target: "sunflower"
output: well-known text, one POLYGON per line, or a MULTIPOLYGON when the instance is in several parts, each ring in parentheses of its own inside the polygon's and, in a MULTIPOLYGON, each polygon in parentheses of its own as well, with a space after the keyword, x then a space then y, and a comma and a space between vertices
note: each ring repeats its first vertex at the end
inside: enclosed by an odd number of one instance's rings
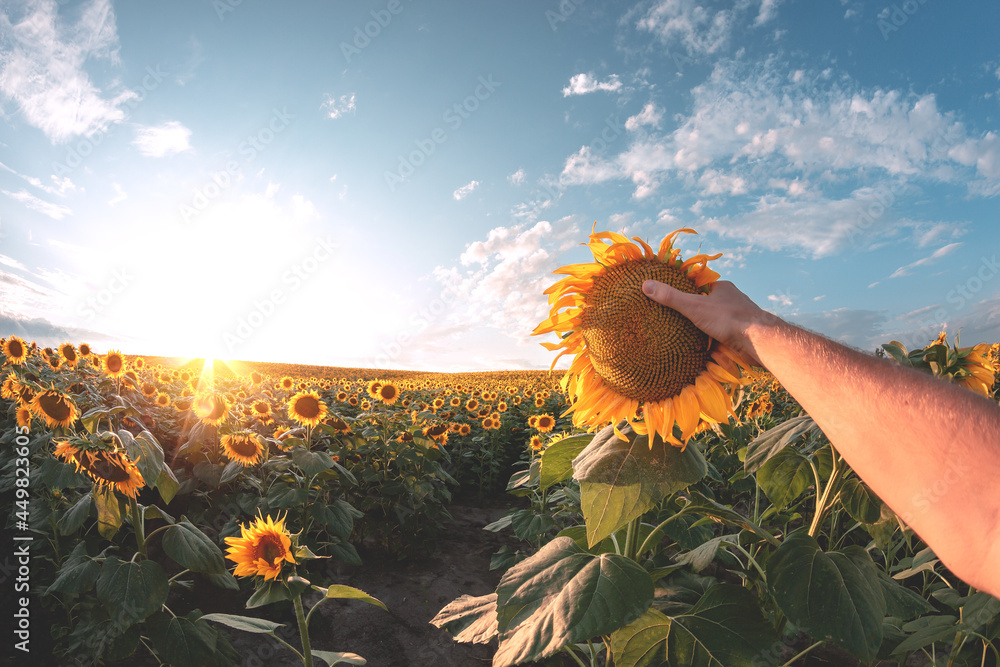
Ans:
POLYGON ((537 452, 542 450, 544 445, 544 439, 539 435, 535 435, 530 438, 529 446, 531 450, 537 452))
POLYGON ((144 396, 151 398, 157 393, 158 388, 154 383, 148 382, 143 382, 141 386, 141 391, 144 396))
POLYGON ((540 433, 547 433, 552 431, 555 425, 555 419, 551 416, 547 414, 537 415, 534 426, 540 433))
POLYGON ((120 352, 112 350, 107 353, 103 359, 104 371, 112 378, 118 378, 124 375, 126 371, 125 361, 120 352))
POLYGON ((295 385, 295 380, 287 375, 280 380, 279 384, 279 388, 285 390, 291 390, 295 385))
POLYGON ((431 438, 439 444, 442 445, 446 444, 448 439, 448 432, 449 428, 447 424, 438 424, 434 425, 428 426, 422 430, 423 435, 431 438))
POLYGON ((469 412, 474 412, 478 410, 479 406, 479 401, 474 398, 471 398, 466 402, 465 407, 469 412))
POLYGON ((16 420, 19 427, 27 431, 30 431, 30 424, 32 415, 30 408, 24 407, 19 407, 16 411, 16 420))
POLYGON ((338 433, 346 433, 351 432, 350 425, 342 419, 335 415, 331 415, 326 423, 334 429, 338 433))
POLYGON ((170 404, 170 399, 169 395, 163 392, 159 392, 156 397, 155 404, 159 407, 168 407, 170 404))
POLYGON ((468 436, 471 432, 471 428, 469 424, 464 423, 459 426, 458 432, 459 436, 468 436))
POLYGON ((59 346, 58 350, 59 354, 69 367, 75 367, 79 359, 79 357, 75 348, 71 343, 67 342, 59 346))
POLYGON ((122 450, 115 447, 110 449, 102 448, 79 448, 67 441, 57 441, 55 455, 67 463, 75 465, 77 471, 87 474, 97 485, 110 487, 132 498, 136 497, 137 490, 145 485, 145 481, 132 459, 122 450))
POLYGON ((963 372, 955 376, 957 383, 966 388, 986 397, 990 397, 995 378, 996 368, 991 359, 991 345, 983 343, 972 347, 957 348, 961 368, 963 372))
POLYGON ((13 335, 3 341, 2 350, 6 359, 5 363, 18 365, 24 362, 28 355, 29 351, 27 346, 23 340, 17 336, 13 335))
POLYGON ((292 554, 290 534, 285 527, 283 518, 275 522, 269 515, 266 520, 259 515, 249 526, 241 525, 241 537, 226 537, 225 542, 229 546, 226 557, 236 563, 234 574, 238 576, 264 576, 265 580, 274 580, 281 572, 283 561, 295 564, 292 554))
MULTIPOLYGON (((219 425, 228 417, 229 406, 224 396, 218 393, 204 393, 195 397, 194 401, 191 405, 195 414, 201 422, 207 425, 219 425)), ((180 403, 176 405, 180 410, 180 403)))
POLYGON ((374 380, 368 383, 366 391, 369 396, 376 399, 379 398, 379 390, 382 384, 380 381, 374 380))
POLYGON ((245 468, 259 463, 263 458, 266 449, 255 434, 249 431, 239 431, 234 433, 223 435, 220 439, 224 455, 229 459, 237 462, 245 468))
POLYGON ((389 405, 394 404, 399 397, 400 393, 398 387, 392 383, 386 382, 379 387, 374 398, 381 400, 384 404, 389 405))
POLYGON ((696 233, 683 228, 664 237, 657 252, 637 237, 635 245, 623 235, 611 232, 591 233, 588 245, 595 262, 562 267, 554 273, 567 275, 545 291, 551 304, 550 317, 535 328, 534 335, 554 332, 563 337, 559 343, 542 343, 550 352, 563 348, 552 365, 564 354, 576 355, 561 383, 575 424, 594 428, 626 419, 633 422, 637 433, 650 434, 650 444, 657 434, 682 449, 701 422, 722 423, 733 414, 731 398, 732 385, 747 383, 740 376, 740 365, 749 369, 749 364, 729 348, 707 336, 677 312, 650 300, 641 290, 644 280, 659 280, 689 294, 708 293, 719 275, 707 266, 708 261, 721 257, 699 254, 683 261, 673 242, 678 233, 696 233), (674 434, 674 424, 680 429, 680 440, 674 434))
POLYGON ((79 414, 76 406, 69 396, 51 387, 35 395, 30 406, 31 412, 38 418, 42 420, 51 428, 71 426, 79 414))
POLYGON ((81 343, 78 347, 78 353, 81 358, 89 358, 92 354, 92 350, 89 344, 85 343, 81 343))
POLYGON ((327 413, 327 406, 320 399, 318 392, 303 392, 296 393, 287 403, 289 417, 297 421, 304 426, 315 426, 324 419, 327 413))

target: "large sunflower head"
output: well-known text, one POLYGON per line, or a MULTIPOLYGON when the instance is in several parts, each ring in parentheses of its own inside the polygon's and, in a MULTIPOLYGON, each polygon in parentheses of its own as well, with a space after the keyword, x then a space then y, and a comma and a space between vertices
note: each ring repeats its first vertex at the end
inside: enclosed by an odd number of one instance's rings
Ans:
POLYGON ((377 391, 375 398, 388 405, 394 404, 399 397, 400 393, 399 388, 390 382, 387 382, 380 385, 377 391))
POLYGON ((89 441, 82 438, 73 438, 72 442, 67 440, 53 441, 56 446, 55 456, 67 463, 73 464, 78 472, 82 472, 89 476, 97 485, 112 488, 134 499, 138 490, 146 485, 140 472, 133 461, 121 446, 116 436, 109 434, 107 441, 89 441))
POLYGON ((69 367, 75 367, 79 359, 75 346, 69 342, 65 342, 59 346, 58 350, 59 354, 69 367))
MULTIPOLYGON (((219 425, 225 420, 229 412, 229 406, 225 398, 221 393, 209 392, 197 395, 191 405, 196 416, 206 425, 219 425)), ((180 410, 180 401, 176 405, 180 410)))
POLYGON ((14 364, 21 364, 27 357, 29 353, 29 348, 22 339, 17 336, 12 335, 3 341, 2 348, 3 354, 5 358, 5 363, 14 364))
POLYGON ((266 448, 257 434, 245 430, 221 436, 222 451, 229 460, 236 461, 242 466, 247 467, 257 464, 263 459, 266 448))
POLYGON ((103 357, 104 365, 104 372, 112 378, 118 378, 124 375, 127 369, 124 358, 119 351, 111 350, 103 357))
POLYGON ((275 521, 269 516, 265 519, 259 515, 249 526, 241 525, 241 537, 225 537, 225 542, 229 546, 226 557, 236 563, 234 574, 238 576, 262 576, 267 580, 275 580, 280 573, 284 562, 295 563, 292 553, 291 536, 285 527, 283 518, 275 521))
POLYGON ((68 427, 73 424, 78 415, 77 407, 70 397, 56 389, 50 388, 36 394, 31 403, 30 409, 35 416, 46 423, 50 428, 63 427, 68 427))
POLYGON ((725 422, 732 413, 731 388, 741 383, 739 366, 750 366, 733 351, 708 337, 676 311, 656 303, 642 293, 641 286, 645 280, 657 280, 690 294, 708 293, 719 275, 706 264, 720 256, 696 255, 684 261, 672 243, 679 232, 695 233, 685 228, 667 235, 656 251, 637 237, 634 244, 625 236, 611 232, 591 233, 588 245, 595 262, 562 267, 554 273, 566 275, 546 291, 551 305, 550 317, 535 328, 534 335, 555 332, 563 339, 558 343, 542 343, 551 352, 562 348, 553 365, 564 354, 575 355, 562 384, 576 425, 596 428, 625 419, 635 422, 637 432, 657 435, 682 448, 703 421, 711 423, 725 422), (680 430, 680 440, 674 434, 675 424, 680 430))
POLYGON ((317 392, 307 392, 303 391, 294 395, 287 403, 289 417, 297 421, 304 426, 315 426, 321 422, 325 417, 327 413, 327 407, 317 392))

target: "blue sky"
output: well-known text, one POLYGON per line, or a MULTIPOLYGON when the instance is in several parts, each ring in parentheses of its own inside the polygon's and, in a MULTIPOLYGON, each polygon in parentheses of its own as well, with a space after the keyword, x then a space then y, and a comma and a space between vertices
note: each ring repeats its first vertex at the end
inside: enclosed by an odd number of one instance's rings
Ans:
POLYGON ((542 291, 553 282, 552 269, 590 258, 581 245, 593 225, 656 241, 680 226, 700 231, 680 241, 683 250, 725 253, 713 266, 766 309, 866 351, 892 339, 921 346, 945 327, 967 344, 1000 338, 1000 201, 1000 5, 994 2, 791 0, 596 2, 586 0, 450 3, 401 0, 356 2, 7 0, 0 5, 0 331, 54 345, 66 340, 137 353, 437 370, 545 368, 552 358, 529 333, 548 314, 542 291))

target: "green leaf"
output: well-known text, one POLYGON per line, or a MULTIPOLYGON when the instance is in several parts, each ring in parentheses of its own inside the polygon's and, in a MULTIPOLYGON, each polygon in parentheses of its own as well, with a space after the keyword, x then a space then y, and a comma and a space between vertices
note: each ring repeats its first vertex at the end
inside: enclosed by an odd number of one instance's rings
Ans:
POLYGON ((775 600, 787 618, 814 637, 831 640, 861 659, 869 661, 874 659, 882 640, 882 620, 886 612, 886 603, 875 566, 867 552, 859 547, 851 546, 841 551, 823 552, 814 538, 802 530, 788 536, 769 559, 766 566, 767 579, 775 600))
POLYGON ((484 526, 483 529, 492 532, 498 532, 512 525, 513 517, 513 513, 504 516, 499 519, 484 526))
POLYGON ((224 557, 221 549, 198 528, 184 517, 180 522, 172 525, 165 530, 162 540, 162 546, 167 555, 185 568, 194 571, 209 574, 221 574, 226 571, 224 557))
POLYGON ((778 540, 766 530, 738 512, 692 489, 688 493, 691 501, 681 510, 687 514, 698 514, 712 518, 721 522, 747 530, 763 538, 776 547, 780 546, 778 540))
POLYGON ((724 544, 734 544, 738 543, 738 535, 734 534, 722 535, 711 539, 694 549, 675 558, 675 562, 680 565, 690 565, 694 572, 699 572, 707 567, 714 559, 719 548, 724 544))
POLYGON ((750 667, 759 656, 780 641, 779 637, 762 614, 756 598, 749 590, 733 584, 720 584, 710 588, 687 613, 674 617, 667 648, 670 664, 697 667, 750 667))
MULTIPOLYGON (((388 611, 387 607, 379 600, 360 590, 346 585, 331 585, 325 591, 325 597, 328 599, 336 598, 341 599, 356 599, 381 608, 388 611)), ((318 588, 322 591, 324 589, 318 588)))
POLYGON ((209 582, 218 587, 227 590, 239 590, 239 583, 231 573, 227 571, 226 573, 205 575, 209 582))
POLYGON ((127 430, 119 430, 118 434, 129 456, 135 463, 144 480, 158 480, 164 465, 164 454, 162 448, 153 435, 144 430, 134 437, 127 430))
POLYGON ((902 620, 909 620, 923 614, 935 611, 935 609, 928 601, 912 590, 901 585, 880 569, 876 568, 886 603, 886 614, 902 620))
POLYGON ((903 631, 913 633, 892 650, 892 654, 915 651, 936 642, 947 642, 954 639, 959 628, 958 619, 951 615, 940 615, 923 617, 903 625, 903 631))
POLYGON ((304 488, 297 488, 282 484, 275 484, 271 489, 266 498, 269 507, 279 509, 297 507, 304 504, 308 498, 308 489, 304 488))
POLYGON ((359 665, 366 665, 367 661, 359 655, 348 652, 340 652, 324 651, 312 649, 311 653, 313 657, 321 659, 331 666, 340 664, 359 665))
POLYGON ((637 435, 628 425, 619 430, 629 441, 620 440, 610 426, 602 430, 573 462, 574 476, 581 484, 581 505, 588 531, 588 544, 594 545, 615 532, 628 522, 644 513, 663 499, 703 478, 707 469, 704 458, 696 446, 689 446, 683 451, 666 443, 658 436, 650 447, 648 436, 637 435))
POLYGON ((779 511, 799 497, 815 481, 809 459, 793 448, 785 448, 778 451, 757 470, 757 480, 762 490, 775 507, 779 511))
POLYGON ((511 516, 511 521, 515 534, 519 539, 527 541, 533 541, 547 532, 555 526, 555 521, 549 514, 541 514, 529 509, 525 510, 517 510, 511 516))
POLYGON ((616 667, 661 667, 667 663, 667 642, 671 627, 671 619, 657 609, 649 609, 642 616, 626 626, 614 632, 611 637, 611 649, 616 667))
POLYGON ((192 471, 194 476, 201 481, 212 488, 216 488, 220 485, 221 481, 222 472, 225 466, 207 461, 201 461, 195 465, 192 471))
POLYGON ((218 632, 202 619, 199 611, 192 611, 188 615, 175 617, 165 612, 158 613, 149 618, 145 625, 146 630, 160 658, 175 667, 194 665, 214 666, 231 664, 217 650, 218 632))
POLYGON ((342 499, 338 499, 331 503, 317 503, 312 505, 311 510, 313 516, 316 521, 325 526, 334 535, 346 540, 350 538, 354 528, 354 520, 363 517, 364 514, 342 499))
POLYGON ((123 561, 114 556, 109 556, 103 563, 97 582, 97 597, 103 604, 114 622, 122 627, 127 627, 158 611, 166 601, 169 587, 167 578, 161 566, 154 561, 144 560, 139 562, 123 561))
POLYGON ((546 489, 573 476, 573 461, 592 440, 594 436, 586 434, 565 438, 551 444, 543 450, 540 460, 540 473, 539 480, 541 489, 546 489))
POLYGON ((567 527, 559 532, 556 537, 567 536, 574 540, 579 547, 595 555, 603 553, 616 553, 614 543, 610 537, 605 539, 593 546, 588 546, 586 525, 567 527))
POLYGON ((463 595, 441 609, 430 623, 452 634, 456 642, 464 643, 489 643, 498 633, 498 623, 496 611, 496 592, 488 595, 476 597, 463 595))
POLYGON ((984 625, 990 622, 1000 614, 1000 600, 993 596, 980 591, 972 594, 962 607, 962 629, 966 632, 974 632, 978 630, 984 625))
POLYGON ((110 487, 101 486, 93 488, 93 496, 98 516, 98 530, 101 536, 110 540, 117 532, 123 521, 123 511, 118 497, 110 487))
POLYGON ((282 582, 276 581, 265 581, 259 585, 253 594, 248 600, 246 604, 247 609, 254 608, 281 601, 290 600, 291 596, 289 590, 282 582))
POLYGON ((225 484, 238 478, 245 467, 238 461, 231 461, 225 465, 220 475, 219 482, 221 484, 225 484))
POLYGON ((295 447, 291 453, 291 457, 294 463, 309 477, 313 476, 332 467, 334 463, 330 455, 325 452, 319 451, 313 452, 303 448, 295 447))
POLYGON ((78 595, 88 591, 94 586, 101 570, 101 565, 87 554, 85 542, 79 541, 71 553, 62 564, 52 584, 46 589, 45 594, 60 593, 72 596, 78 595))
POLYGON ((802 415, 785 421, 779 425, 765 432, 748 444, 744 465, 746 471, 751 473, 756 471, 773 456, 800 437, 818 428, 812 418, 807 415, 802 415))
POLYGON ((169 466, 164 465, 156 481, 155 485, 159 492, 165 504, 169 504, 176 494, 179 489, 179 482, 169 466))
POLYGON ((861 480, 852 477, 843 481, 840 491, 842 504, 850 516, 860 523, 869 524, 876 523, 881 518, 882 510, 882 502, 874 492, 861 480))
POLYGON ((607 634, 636 619, 651 605, 654 588, 647 572, 635 562, 614 554, 591 555, 567 537, 553 539, 533 556, 509 569, 497 587, 497 613, 500 644, 494 660, 494 667, 504 667, 551 656, 568 644, 607 634))
POLYGON ((203 615, 200 620, 214 622, 222 624, 232 628, 252 633, 269 634, 273 632, 284 624, 258 618, 218 613, 203 615))
POLYGON ((92 493, 87 492, 69 509, 64 512, 57 523, 56 527, 59 533, 63 535, 69 535, 77 531, 83 524, 90 514, 91 505, 93 500, 92 493))

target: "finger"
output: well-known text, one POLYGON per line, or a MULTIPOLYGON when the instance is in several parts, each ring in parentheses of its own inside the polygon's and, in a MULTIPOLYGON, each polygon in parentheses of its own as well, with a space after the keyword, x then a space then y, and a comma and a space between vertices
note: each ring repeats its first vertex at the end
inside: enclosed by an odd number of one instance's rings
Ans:
POLYGON ((644 294, 662 305, 675 309, 683 314, 686 307, 691 304, 687 299, 691 296, 664 283, 654 280, 645 280, 642 286, 642 290, 644 294))

